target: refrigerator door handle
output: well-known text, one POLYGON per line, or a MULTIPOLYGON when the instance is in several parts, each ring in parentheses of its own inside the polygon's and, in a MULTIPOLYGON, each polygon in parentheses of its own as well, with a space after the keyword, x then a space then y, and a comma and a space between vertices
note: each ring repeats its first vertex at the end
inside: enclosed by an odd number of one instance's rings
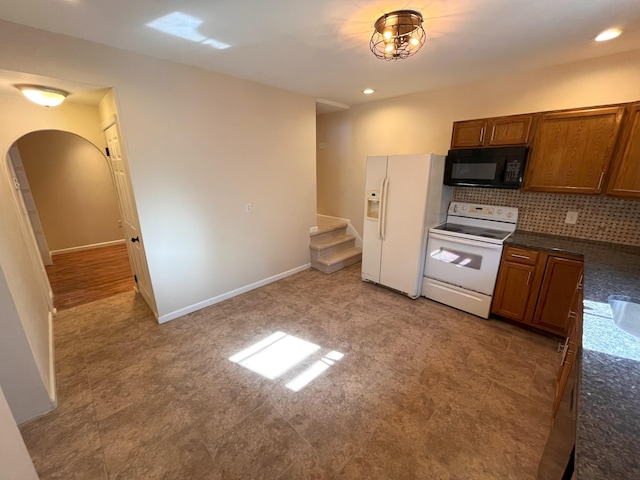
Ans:
POLYGON ((380 189, 381 194, 380 197, 378 214, 377 227, 378 237, 381 241, 382 237, 382 220, 384 200, 384 188, 386 180, 386 176, 384 179, 383 177, 382 183, 380 189))
POLYGON ((380 210, 379 231, 381 240, 384 241, 386 234, 386 212, 387 194, 389 182, 388 176, 383 179, 382 189, 382 193, 381 197, 380 210))
POLYGON ((380 202, 378 205, 378 238, 382 240, 382 207, 383 203, 382 203, 384 196, 383 198, 382 194, 384 191, 384 183, 387 179, 387 177, 382 178, 382 183, 380 186, 380 202))

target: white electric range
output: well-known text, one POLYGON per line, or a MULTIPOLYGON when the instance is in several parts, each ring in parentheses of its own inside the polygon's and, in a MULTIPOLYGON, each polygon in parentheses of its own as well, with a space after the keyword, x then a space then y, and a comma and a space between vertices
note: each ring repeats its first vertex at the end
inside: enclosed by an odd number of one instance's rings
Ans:
POLYGON ((455 202, 451 202, 445 223, 429 229, 422 293, 423 296, 484 318, 488 318, 504 242, 516 228, 518 213, 518 208, 455 202))

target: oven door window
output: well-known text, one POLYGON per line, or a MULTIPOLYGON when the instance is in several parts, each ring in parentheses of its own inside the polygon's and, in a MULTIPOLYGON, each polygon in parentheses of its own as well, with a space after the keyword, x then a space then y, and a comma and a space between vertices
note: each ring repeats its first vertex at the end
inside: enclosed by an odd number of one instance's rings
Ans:
POLYGON ((480 270, 482 265, 482 256, 477 254, 452 249, 444 247, 441 248, 430 253, 431 257, 436 260, 455 265, 459 267, 469 268, 477 270, 480 270))
POLYGON ((457 241, 455 237, 451 237, 439 234, 429 234, 425 265, 425 276, 437 280, 488 295, 492 295, 499 267, 502 249, 502 245, 463 239, 457 241))

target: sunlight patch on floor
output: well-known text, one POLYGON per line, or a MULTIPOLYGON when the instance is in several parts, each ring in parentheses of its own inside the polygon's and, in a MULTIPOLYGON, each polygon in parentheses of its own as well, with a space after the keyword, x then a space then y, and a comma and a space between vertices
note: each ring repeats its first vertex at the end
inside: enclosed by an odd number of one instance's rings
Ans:
MULTIPOLYGON (((297 337, 278 331, 231 356, 229 360, 265 377, 272 380, 278 378, 309 357, 321 350, 320 346, 297 337)), ((293 391, 299 391, 344 357, 343 353, 333 350, 327 353, 305 370, 287 382, 284 386, 293 391)))

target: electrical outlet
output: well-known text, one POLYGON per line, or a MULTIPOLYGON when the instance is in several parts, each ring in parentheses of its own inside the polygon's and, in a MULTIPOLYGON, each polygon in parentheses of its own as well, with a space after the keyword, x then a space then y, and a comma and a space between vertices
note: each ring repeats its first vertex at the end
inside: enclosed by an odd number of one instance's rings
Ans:
POLYGON ((245 213, 252 213, 252 207, 251 203, 246 203, 245 206, 245 213))
POLYGON ((565 223, 568 224, 576 224, 577 222, 578 216, 578 212, 576 211, 568 211, 565 219, 565 223))
POLYGON ((310 227, 310 232, 311 234, 319 232, 318 231, 318 226, 312 226, 314 227, 310 227))

